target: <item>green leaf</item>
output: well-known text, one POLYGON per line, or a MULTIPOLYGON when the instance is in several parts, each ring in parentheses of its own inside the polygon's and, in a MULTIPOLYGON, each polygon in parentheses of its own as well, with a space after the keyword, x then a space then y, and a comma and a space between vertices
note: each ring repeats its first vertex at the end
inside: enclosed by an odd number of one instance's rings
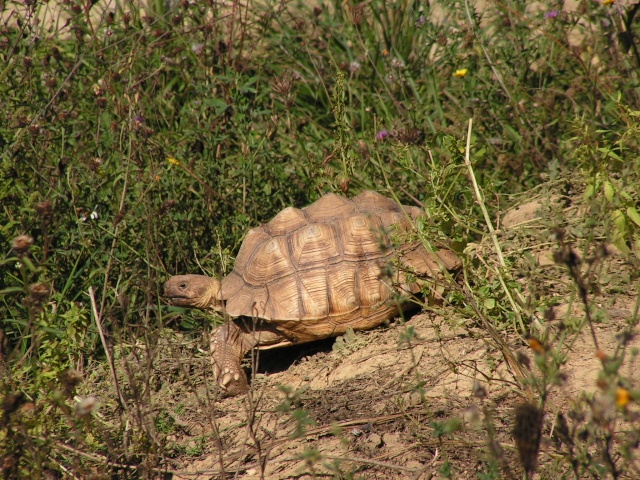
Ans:
POLYGON ((512 141, 517 144, 521 142, 523 140, 522 139, 520 135, 514 128, 510 126, 505 124, 503 128, 506 134, 509 138, 512 141))
POLYGON ((203 104, 208 107, 212 107, 215 111, 215 115, 218 116, 225 112, 228 107, 227 103, 220 99, 211 98, 204 101, 203 100, 203 104))
POLYGON ((6 259, 0 259, 0 265, 3 265, 13 263, 18 263, 20 260, 20 258, 16 257, 10 257, 6 259))
POLYGON ((637 225, 640 226, 640 215, 637 211, 635 207, 628 207, 626 212, 628 217, 637 225))
POLYGON ((623 213, 618 209, 611 213, 611 218, 614 225, 612 243, 621 251, 625 254, 629 252, 629 248, 626 244, 626 236, 627 230, 626 223, 626 219, 623 213))
POLYGON ((33 272, 36 272, 36 268, 32 262, 29 258, 25 256, 26 257, 22 257, 20 261, 28 268, 33 272))
POLYGON ((9 287, 2 290, 0 290, 0 295, 2 295, 14 293, 19 293, 24 291, 22 287, 9 287))
POLYGON ((624 215, 621 210, 617 209, 616 210, 612 212, 611 217, 617 230, 623 235, 626 231, 626 221, 624 215))
POLYGON ((489 310, 493 309, 495 307, 496 303, 494 298, 488 298, 484 300, 485 309, 486 308, 489 310))
POLYGON ((243 93, 255 93, 258 91, 254 88, 252 88, 252 84, 253 86, 257 81, 257 77, 251 77, 239 90, 243 93))
POLYGON ((605 197, 609 202, 613 202, 614 192, 614 188, 612 184, 607 180, 604 183, 604 191, 605 197))
POLYGON ((595 190, 594 185, 592 184, 588 184, 586 188, 584 194, 584 199, 587 200, 588 200, 594 196, 595 190))

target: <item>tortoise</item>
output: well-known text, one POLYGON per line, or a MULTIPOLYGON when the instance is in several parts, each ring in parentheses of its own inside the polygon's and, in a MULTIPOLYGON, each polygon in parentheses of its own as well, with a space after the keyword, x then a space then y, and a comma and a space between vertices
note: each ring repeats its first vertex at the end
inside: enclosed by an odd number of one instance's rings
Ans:
POLYGON ((174 305, 222 312, 231 318, 216 329, 211 336, 211 352, 216 380, 226 397, 248 391, 248 380, 240 364, 244 355, 254 347, 274 348, 343 335, 349 327, 355 331, 375 328, 410 307, 411 302, 398 302, 400 294, 417 294, 425 284, 433 291, 443 269, 454 270, 460 267, 460 260, 451 250, 444 248, 429 252, 420 241, 409 240, 413 222, 422 213, 418 207, 404 206, 374 191, 365 191, 351 199, 328 193, 304 209, 286 208, 266 224, 249 230, 236 257, 233 272, 220 280, 202 275, 182 275, 171 277, 164 285, 165 297, 174 305), (388 268, 394 263, 401 268, 388 268))

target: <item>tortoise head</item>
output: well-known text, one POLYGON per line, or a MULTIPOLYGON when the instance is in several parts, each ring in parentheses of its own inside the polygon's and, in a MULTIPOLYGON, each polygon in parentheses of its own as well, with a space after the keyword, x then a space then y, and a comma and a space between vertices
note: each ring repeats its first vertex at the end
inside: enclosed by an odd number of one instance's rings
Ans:
POLYGON ((219 298, 221 285, 220 281, 214 278, 202 275, 181 275, 172 277, 164 283, 164 295, 172 305, 195 308, 203 310, 221 310, 222 306, 221 302, 219 298))

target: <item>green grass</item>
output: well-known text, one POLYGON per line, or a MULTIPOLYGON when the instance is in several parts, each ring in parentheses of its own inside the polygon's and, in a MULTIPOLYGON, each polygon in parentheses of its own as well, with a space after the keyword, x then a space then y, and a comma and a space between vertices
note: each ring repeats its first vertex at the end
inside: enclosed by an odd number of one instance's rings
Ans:
MULTIPOLYGON (((429 220, 419 227, 423 239, 448 237, 460 255, 490 232, 465 164, 468 119, 472 118, 470 161, 490 219, 513 195, 567 178, 583 190, 589 210, 579 235, 588 246, 604 237, 635 263, 640 244, 638 59, 621 39, 636 39, 624 29, 624 7, 583 1, 576 12, 548 13, 562 5, 551 2, 545 12, 526 7, 527 2, 495 2, 479 13, 470 2, 442 0, 437 11, 420 2, 338 2, 315 7, 311 2, 266 2, 221 7, 213 2, 180 2, 166 12, 161 2, 144 16, 124 1, 102 18, 74 1, 60 7, 68 24, 57 33, 26 18, 48 8, 45 3, 2 1, 3 16, 14 15, 0 30, 0 229, 0 318, 3 334, 0 386, 5 394, 0 442, 7 478, 24 478, 32 465, 38 478, 70 468, 79 476, 94 470, 93 460, 51 446, 73 440, 74 449, 108 455, 116 462, 162 467, 165 444, 158 435, 174 428, 168 418, 132 414, 134 407, 150 401, 152 364, 139 372, 120 372, 132 426, 123 420, 117 432, 104 429, 99 418, 73 413, 76 380, 69 380, 68 372, 106 368, 107 360, 98 325, 108 333, 110 349, 119 344, 118 355, 139 355, 139 345, 156 350, 164 327, 197 337, 204 322, 161 304, 159 287, 170 274, 187 273, 227 274, 246 231, 290 205, 304 206, 328 191, 350 194, 372 188, 409 204, 422 202, 429 220), (568 45, 567 34, 577 30, 587 35, 583 45, 568 45), (11 248, 20 234, 33 238, 30 248, 11 248), (89 286, 95 290, 97 324, 89 296, 89 286), (125 435, 130 435, 127 455, 119 448, 125 435), (35 406, 28 414, 16 414, 24 404, 35 406)), ((484 317, 499 332, 530 334, 532 314, 546 311, 548 297, 520 304, 509 257, 504 265, 467 264, 468 292, 453 291, 450 299, 470 318, 484 317)))

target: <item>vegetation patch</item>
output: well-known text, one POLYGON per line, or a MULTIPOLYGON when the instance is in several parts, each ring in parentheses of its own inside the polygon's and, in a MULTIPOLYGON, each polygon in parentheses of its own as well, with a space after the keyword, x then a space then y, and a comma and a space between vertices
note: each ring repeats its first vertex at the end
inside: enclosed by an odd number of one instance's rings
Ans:
POLYGON ((638 252, 640 248, 640 115, 636 5, 626 1, 528 2, 435 1, 299 2, 51 2, 0 1, 0 361, 0 466, 4 478, 553 478, 637 478, 638 413, 638 252), (170 275, 192 273, 228 275, 245 233, 288 206, 305 207, 329 191, 351 197, 368 189, 424 210, 413 235, 430 249, 446 241, 463 261, 462 274, 443 282, 440 301, 419 302, 423 313, 398 319, 371 332, 351 332, 333 342, 252 353, 243 363, 253 385, 247 396, 220 399, 208 353, 209 331, 225 319, 166 305, 159 289, 170 275))

